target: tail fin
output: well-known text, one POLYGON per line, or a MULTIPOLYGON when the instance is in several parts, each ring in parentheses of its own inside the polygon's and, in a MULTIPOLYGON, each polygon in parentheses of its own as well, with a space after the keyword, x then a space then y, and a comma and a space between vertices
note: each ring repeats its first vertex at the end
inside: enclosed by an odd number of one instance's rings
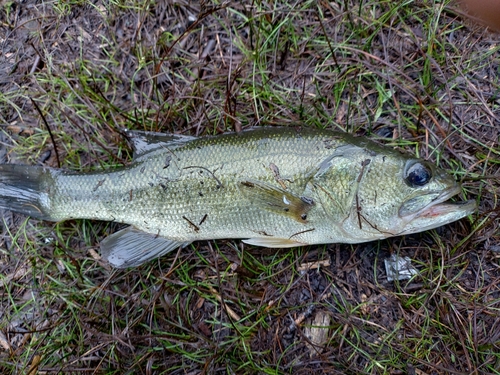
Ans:
POLYGON ((51 220, 49 211, 50 207, 49 198, 49 189, 53 181, 51 170, 43 167, 8 164, 4 164, 0 166, 0 208, 20 213, 44 220, 51 220))

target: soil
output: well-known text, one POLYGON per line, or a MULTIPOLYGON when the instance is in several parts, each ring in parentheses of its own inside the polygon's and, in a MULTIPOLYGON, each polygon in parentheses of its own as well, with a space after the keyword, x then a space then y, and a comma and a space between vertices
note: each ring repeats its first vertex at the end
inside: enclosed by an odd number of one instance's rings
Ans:
MULTIPOLYGON (((117 3, 75 1, 43 2, 30 0, 0 2, 0 119, 3 130, 3 162, 28 163, 87 171, 101 165, 128 164, 132 153, 120 129, 127 128, 196 135, 236 131, 258 125, 326 125, 391 144, 394 139, 404 139, 408 150, 450 169, 459 170, 465 186, 464 198, 479 199, 478 215, 428 232, 360 245, 337 244, 280 251, 243 246, 237 241, 199 242, 189 249, 136 269, 113 272, 99 261, 98 242, 120 225, 95 222, 70 221, 60 225, 64 238, 54 237, 54 223, 25 222, 23 216, 4 212, 0 299, 0 368, 10 373, 60 373, 226 373, 431 374, 485 374, 500 366, 500 270, 500 241, 498 195, 500 120, 498 36, 461 18, 453 7, 412 2, 413 16, 401 20, 397 14, 373 26, 358 4, 319 1, 313 8, 306 0, 297 4, 252 2, 164 1, 138 3, 132 7, 117 3), (383 260, 394 254, 409 257, 420 274, 410 280, 388 281, 383 260), (439 8, 442 16, 435 22, 435 45, 429 45, 426 18, 439 8), (68 295, 53 296, 47 286, 55 279, 67 284, 68 295), (47 244, 27 254, 21 244, 44 239, 47 244), (74 318, 76 330, 65 338, 59 329, 74 318), (364 25, 367 34, 351 41, 353 25, 364 25), (324 321, 328 335, 310 329, 319 321, 324 321), (38 308, 22 308, 32 296, 40 302, 38 308), (19 227, 26 228, 28 239, 15 238, 19 227), (51 352, 42 342, 59 335, 53 346, 51 352), (432 49, 442 49, 442 61, 433 58, 432 49), (267 86, 268 98, 251 90, 267 86), (266 50, 274 38, 279 38, 276 49, 266 50), (26 153, 11 152, 19 145, 26 147, 26 153), (75 274, 68 273, 66 262, 74 267, 75 274)), ((365 5, 377 14, 385 15, 389 4, 365 5)))

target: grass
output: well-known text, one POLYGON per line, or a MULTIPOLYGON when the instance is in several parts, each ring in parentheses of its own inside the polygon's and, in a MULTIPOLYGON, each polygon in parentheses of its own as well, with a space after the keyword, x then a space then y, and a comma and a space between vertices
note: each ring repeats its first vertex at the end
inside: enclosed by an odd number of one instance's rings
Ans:
POLYGON ((100 261, 98 243, 120 225, 85 220, 45 223, 5 213, 0 260, 0 372, 7 374, 87 373, 118 374, 176 374, 185 373, 298 374, 316 372, 338 374, 499 374, 500 362, 500 296, 498 206, 499 115, 498 46, 493 36, 462 18, 447 1, 229 2, 210 1, 206 5, 147 1, 114 2, 56 1, 25 7, 11 1, 0 4, 0 83, 0 119, 9 162, 58 166, 81 172, 129 164, 132 153, 120 130, 125 128, 199 135, 214 134, 267 124, 329 128, 371 137, 431 160, 463 181, 463 197, 479 201, 478 215, 426 233, 365 244, 316 246, 280 251, 242 246, 239 241, 199 241, 188 248, 135 269, 112 270, 100 261), (410 280, 387 283, 383 260, 393 253, 410 257, 419 274, 410 280), (324 342, 315 345, 309 337, 312 329, 329 331, 324 342), (328 316, 326 327, 316 322, 317 316, 328 316), (309 261, 324 265, 302 270, 309 261))

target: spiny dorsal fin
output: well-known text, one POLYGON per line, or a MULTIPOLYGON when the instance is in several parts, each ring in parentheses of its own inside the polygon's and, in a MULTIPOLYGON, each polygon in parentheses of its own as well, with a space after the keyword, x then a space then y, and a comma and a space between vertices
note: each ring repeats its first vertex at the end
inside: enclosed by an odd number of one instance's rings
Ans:
POLYGON ((181 146, 197 138, 192 136, 159 133, 155 132, 130 130, 126 129, 123 131, 132 145, 134 152, 134 160, 154 150, 161 148, 172 150, 181 146))

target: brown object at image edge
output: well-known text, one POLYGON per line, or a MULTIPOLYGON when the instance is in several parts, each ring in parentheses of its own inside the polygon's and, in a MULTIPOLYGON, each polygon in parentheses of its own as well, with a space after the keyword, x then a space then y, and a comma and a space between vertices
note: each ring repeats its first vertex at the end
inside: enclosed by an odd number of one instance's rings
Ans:
POLYGON ((500 0, 457 0, 463 10, 466 12, 470 19, 476 22, 488 26, 492 30, 496 31, 500 31, 500 0))

